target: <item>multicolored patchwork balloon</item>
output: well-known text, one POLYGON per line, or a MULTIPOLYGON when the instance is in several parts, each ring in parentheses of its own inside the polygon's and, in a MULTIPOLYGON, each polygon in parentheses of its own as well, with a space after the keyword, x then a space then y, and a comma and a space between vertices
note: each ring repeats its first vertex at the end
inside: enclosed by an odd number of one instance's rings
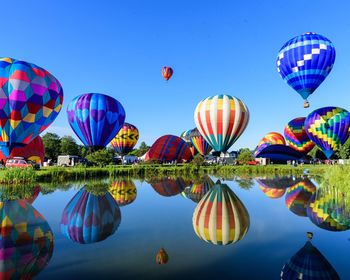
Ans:
POLYGON ((200 133, 212 148, 217 152, 226 152, 236 141, 244 131, 249 121, 249 111, 245 104, 238 98, 227 95, 215 95, 217 96, 212 96, 200 101, 195 110, 194 115, 196 126, 200 133))
POLYGON ((136 199, 137 195, 137 190, 135 185, 133 181, 129 179, 119 179, 115 181, 114 181, 112 185, 109 189, 109 191, 120 207, 130 204, 136 199))
POLYGON ((103 148, 110 143, 110 142, 116 135, 124 124, 125 118, 125 111, 120 102, 110 96, 98 93, 87 93, 74 98, 69 104, 67 108, 68 121, 73 130, 85 146, 95 149, 103 148))
POLYGON ((281 280, 301 279, 314 280, 323 279, 336 280, 340 279, 340 278, 336 271, 328 261, 316 247, 312 245, 311 241, 307 241, 303 247, 283 266, 281 273, 281 280))
POLYGON ((109 192, 108 192, 101 196, 95 195, 82 188, 71 200, 64 209, 61 220, 60 226, 62 234, 69 239, 78 243, 85 244, 98 242, 104 240, 116 231, 121 221, 121 215, 119 206, 109 192))
POLYGON ((316 187, 315 186, 309 179, 306 178, 302 180, 304 181, 299 182, 288 189, 285 197, 285 201, 287 206, 290 211, 299 216, 306 217, 307 215, 307 206, 312 196, 316 191, 316 187))
POLYGON ((268 146, 273 145, 284 145, 286 144, 283 135, 277 132, 269 132, 260 140, 254 152, 254 156, 256 156, 264 149, 268 146))
POLYGON ((315 145, 310 139, 305 130, 304 126, 306 118, 304 117, 300 117, 292 120, 285 126, 284 133, 285 138, 288 145, 292 148, 301 153, 306 154, 312 150, 315 145))
POLYGON ((54 121, 61 109, 63 100, 63 90, 58 80, 46 70, 34 64, 6 57, 0 58, 0 145, 5 156, 8 156, 13 148, 23 146, 29 143, 49 126, 54 121))
POLYGON ((219 182, 217 182, 211 189, 200 201, 194 211, 192 221, 194 230, 199 238, 216 245, 224 245, 232 243, 235 243, 244 238, 248 230, 250 224, 250 220, 248 212, 244 205, 228 186, 219 182))
POLYGON ((139 138, 139 132, 137 128, 133 125, 128 123, 124 123, 124 124, 116 136, 112 139, 111 144, 117 153, 121 155, 125 155, 132 151, 132 150, 136 144, 139 138))
POLYGON ((167 81, 170 79, 173 74, 173 70, 172 68, 168 66, 164 66, 162 69, 162 74, 163 78, 167 81))
POLYGON ((189 134, 190 140, 193 145, 198 152, 202 155, 204 156, 209 154, 212 149, 212 147, 206 142, 204 138, 200 133, 197 128, 195 128, 191 130, 189 134))
POLYGON ((198 203, 204 196, 214 185, 214 183, 210 177, 206 175, 199 179, 200 180, 195 180, 195 182, 190 186, 186 187, 184 191, 183 192, 183 196, 190 199, 195 202, 198 203))
POLYGON ((53 253, 54 242, 52 230, 43 216, 32 206, 24 200, 19 200, 7 201, 0 201, 0 226, 1 224, 0 249, 1 254, 0 261, 0 279, 32 279, 37 275, 48 265, 53 253))
POLYGON ((314 111, 308 115, 305 121, 305 130, 310 139, 323 151, 327 158, 329 158, 333 155, 335 151, 339 149, 341 145, 345 143, 348 138, 350 134, 349 130, 350 124, 350 114, 347 110, 337 107, 324 107, 314 111))
MULTIPOLYGON (((294 38, 283 45, 279 52, 277 60, 277 69, 282 78, 296 91, 297 91, 305 101, 319 86, 325 79, 332 70, 335 60, 336 53, 333 45, 330 40, 323 36, 315 33, 310 32, 294 38)), ((308 103, 306 103, 304 107, 308 107, 308 103)))
POLYGON ((192 154, 189 147, 186 142, 179 137, 172 135, 164 135, 156 140, 147 153, 148 160, 152 160, 165 162, 178 161, 178 162, 185 161, 190 161, 192 158, 192 154))

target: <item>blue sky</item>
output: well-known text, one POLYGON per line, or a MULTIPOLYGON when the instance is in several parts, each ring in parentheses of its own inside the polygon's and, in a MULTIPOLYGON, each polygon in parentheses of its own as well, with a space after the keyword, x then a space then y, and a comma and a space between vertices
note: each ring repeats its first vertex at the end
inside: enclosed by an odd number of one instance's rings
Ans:
POLYGON ((66 106, 75 96, 88 92, 98 92, 111 95, 123 104, 127 115, 126 121, 139 127, 141 141, 151 144, 160 136, 166 134, 178 135, 183 131, 194 127, 193 112, 198 102, 208 96, 225 93, 241 98, 249 108, 251 117, 247 129, 231 149, 246 147, 254 148, 263 135, 271 131, 283 132, 284 125, 293 118, 303 116, 320 107, 337 106, 350 110, 350 101, 348 97, 350 66, 350 19, 349 14, 350 4, 346 0, 333 2, 323 0, 265 1, 184 1, 117 1, 58 1, 42 0, 30 1, 8 0, 2 2, 2 42, 0 46, 0 54, 34 63, 46 69, 58 78, 64 88, 64 99, 63 110, 48 131, 54 131, 62 136, 66 134, 74 135, 67 122, 66 106), (311 108, 303 110, 301 97, 283 81, 277 72, 275 62, 280 47, 288 40, 307 31, 314 31, 327 37, 334 43, 337 54, 334 68, 326 80, 310 98, 311 108), (167 83, 161 78, 161 68, 164 64, 174 68, 173 78, 167 83))

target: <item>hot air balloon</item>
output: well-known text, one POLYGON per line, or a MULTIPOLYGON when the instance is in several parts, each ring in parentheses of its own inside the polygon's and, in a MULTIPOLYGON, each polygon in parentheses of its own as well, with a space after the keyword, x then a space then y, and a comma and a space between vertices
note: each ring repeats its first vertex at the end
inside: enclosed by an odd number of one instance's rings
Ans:
POLYGON ((164 66, 162 69, 162 74, 163 78, 167 81, 170 79, 173 74, 173 70, 172 68, 168 66, 164 66))
POLYGON ((265 148, 272 145, 286 145, 284 137, 279 133, 275 132, 269 132, 260 140, 254 153, 255 157, 257 155, 265 148))
POLYGON ((109 191, 120 207, 130 204, 136 199, 137 194, 137 190, 135 185, 133 181, 129 179, 123 179, 123 178, 115 181, 109 189, 109 191))
POLYGON ((137 128, 133 125, 128 123, 124 123, 123 127, 119 130, 118 134, 112 139, 111 144, 117 153, 121 155, 125 155, 132 151, 132 150, 136 144, 139 138, 139 132, 137 128))
POLYGON ((244 238, 248 230, 250 222, 248 211, 240 200, 226 184, 222 184, 218 181, 204 197, 200 201, 194 211, 192 221, 195 232, 199 238, 207 242, 217 245, 224 245, 232 243, 235 243, 244 238))
POLYGON ((22 147, 13 148, 9 156, 7 157, 3 154, 1 150, 1 145, 0 148, 0 160, 6 161, 7 158, 20 157, 22 157, 28 160, 30 160, 37 163, 38 164, 42 164, 44 161, 45 154, 45 150, 43 142, 40 136, 35 137, 30 143, 22 147))
POLYGON ((125 112, 123 107, 120 102, 110 96, 98 93, 87 93, 74 98, 68 105, 67 110, 68 120, 71 127, 75 133, 83 143, 83 144, 91 149, 97 149, 105 147, 117 134, 124 124, 125 116, 125 112))
POLYGON ((333 280, 340 279, 340 278, 336 271, 328 261, 316 247, 315 248, 309 239, 302 248, 283 266, 281 273, 281 280, 292 280, 296 279, 311 280, 325 279, 333 280))
POLYGON ((284 130, 284 134, 286 141, 290 147, 301 153, 306 154, 312 150, 315 145, 310 139, 305 130, 304 126, 305 120, 307 118, 301 117, 292 120, 286 125, 284 130))
POLYGON ((203 137, 199 132, 197 128, 193 128, 195 129, 191 130, 189 135, 191 142, 195 148, 200 154, 204 156, 209 154, 212 149, 208 143, 207 143, 203 137))
POLYGON ((199 102, 194 113, 194 118, 196 126, 200 133, 212 148, 217 152, 226 152, 231 147, 244 131, 249 121, 249 111, 245 104, 238 98, 227 95, 217 95, 215 96, 209 97, 199 102))
POLYGON ((341 193, 336 190, 333 190, 330 188, 321 187, 315 192, 310 199, 306 209, 307 211, 307 215, 313 224, 320 228, 330 231, 344 231, 350 229, 350 208, 346 200, 342 199, 341 193))
POLYGON ((271 145, 266 147, 260 151, 254 156, 257 158, 267 158, 274 162, 275 163, 284 163, 288 161, 297 160, 302 159, 304 155, 288 146, 284 145, 271 145))
POLYGON ((347 110, 337 107, 324 107, 314 111, 308 115, 305 121, 305 130, 310 139, 323 151, 327 158, 331 157, 335 151, 339 149, 341 145, 345 143, 349 136, 350 118, 350 114, 347 110))
POLYGON ((190 149, 192 156, 195 156, 197 154, 197 150, 196 149, 192 143, 190 138, 190 134, 192 130, 187 130, 183 132, 180 136, 188 145, 190 149))
POLYGON ((95 195, 82 188, 71 200, 67 205, 63 212, 60 225, 62 234, 69 239, 78 243, 85 244, 98 242, 104 240, 115 232, 119 226, 121 219, 121 213, 118 205, 112 196, 108 192, 103 195, 95 195))
POLYGON ((190 182, 188 182, 181 177, 173 178, 168 177, 165 177, 161 178, 156 178, 149 180, 149 182, 155 191, 159 194, 163 196, 173 196, 179 194, 189 185, 190 185, 190 182))
POLYGON ((172 135, 164 135, 156 140, 148 152, 148 159, 153 160, 165 162, 178 161, 178 162, 183 161, 189 161, 193 158, 190 150, 186 142, 179 137, 172 135))
POLYGON ((306 178, 302 181, 297 183, 289 188, 288 189, 285 197, 285 201, 287 206, 290 211, 299 216, 306 217, 307 215, 307 211, 306 211, 308 203, 312 196, 316 191, 316 187, 315 186, 309 179, 306 178))
POLYGON ((32 206, 24 200, 14 200, 12 201, 6 200, 0 202, 0 249, 1 253, 0 264, 0 279, 32 279, 42 271, 48 264, 52 256, 54 244, 53 234, 49 225, 43 216, 32 206))
POLYGON ((323 36, 315 33, 310 32, 294 38, 285 43, 279 52, 277 60, 277 69, 283 79, 296 91, 300 94, 305 101, 304 106, 305 108, 309 107, 307 99, 319 86, 325 79, 331 71, 333 67, 335 59, 335 48, 330 40, 323 36))
POLYGON ((158 252, 156 256, 156 263, 159 264, 166 264, 168 262, 169 258, 167 253, 164 248, 161 248, 158 252))
POLYGON ((63 100, 63 90, 58 80, 46 70, 30 63, 6 57, 0 59, 0 85, 1 91, 0 114, 0 144, 2 146, 2 151, 7 158, 14 147, 21 147, 29 143, 43 131, 54 121, 61 109, 63 100))
POLYGON ((195 182, 190 186, 186 187, 184 191, 183 192, 185 197, 190 199, 195 202, 198 203, 203 197, 214 185, 214 183, 210 177, 206 175, 199 179, 200 180, 195 180, 195 182))

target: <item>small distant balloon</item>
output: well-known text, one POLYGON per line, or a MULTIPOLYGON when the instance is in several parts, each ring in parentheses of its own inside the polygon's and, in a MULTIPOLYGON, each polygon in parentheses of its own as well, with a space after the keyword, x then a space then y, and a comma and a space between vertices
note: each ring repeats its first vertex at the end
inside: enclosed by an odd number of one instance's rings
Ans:
POLYGON ((173 74, 173 70, 172 68, 168 66, 164 66, 162 69, 162 74, 163 78, 167 81, 170 79, 173 74))
POLYGON ((159 264, 166 264, 168 262, 169 258, 168 254, 167 253, 164 248, 161 248, 158 252, 156 256, 156 263, 159 264))

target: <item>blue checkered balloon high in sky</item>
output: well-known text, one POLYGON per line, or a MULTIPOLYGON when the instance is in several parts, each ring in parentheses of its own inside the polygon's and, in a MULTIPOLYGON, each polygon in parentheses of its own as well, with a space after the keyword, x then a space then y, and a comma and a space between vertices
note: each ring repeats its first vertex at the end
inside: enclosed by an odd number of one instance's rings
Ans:
POLYGON ((332 70, 334 63, 336 54, 335 49, 331 41, 324 36, 310 32, 294 38, 285 43, 279 52, 277 60, 277 69, 283 79, 295 90, 300 94, 305 101, 304 104, 304 108, 310 107, 307 99, 319 86, 325 79, 332 70))

